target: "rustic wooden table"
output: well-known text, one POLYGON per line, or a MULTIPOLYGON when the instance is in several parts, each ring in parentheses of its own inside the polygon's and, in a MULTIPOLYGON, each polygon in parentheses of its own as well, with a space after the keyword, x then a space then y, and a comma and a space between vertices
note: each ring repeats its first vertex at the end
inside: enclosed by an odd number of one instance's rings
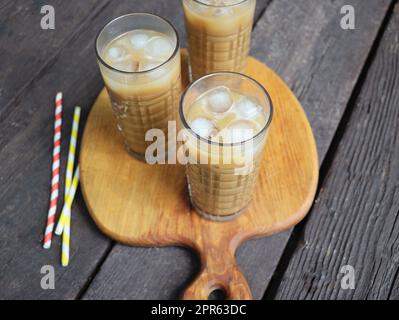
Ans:
MULTIPOLYGON (((317 141, 320 160, 320 182, 317 199, 308 217, 294 229, 271 237, 247 242, 239 248, 237 259, 256 299, 399 299, 399 3, 394 0, 301 0, 258 0, 253 34, 252 55, 267 64, 282 76, 300 100, 310 120, 317 141), (343 30, 340 25, 342 7, 348 3, 355 8, 355 30, 343 30), (351 290, 341 286, 342 266, 351 265, 355 273, 355 288, 351 290)), ((80 193, 73 205, 71 263, 66 269, 60 266, 60 239, 55 237, 51 251, 42 249, 41 242, 48 206, 53 122, 52 101, 58 89, 64 92, 64 117, 63 136, 67 137, 71 127, 73 107, 78 104, 83 107, 83 124, 93 102, 103 85, 95 60, 94 39, 99 27, 112 18, 128 12, 152 12, 168 18, 177 28, 185 45, 185 33, 180 0, 100 0, 46 1, 55 8, 55 30, 41 30, 41 5, 37 1, 3 0, 0 6, 0 71, 0 298, 49 299, 175 299, 198 272, 199 263, 193 254, 183 248, 131 248, 114 243, 100 233, 90 218, 80 193), (55 290, 43 290, 40 285, 42 265, 53 265, 55 269, 55 290)), ((65 168, 66 152, 62 153, 61 167, 65 168)), ((68 138, 62 141, 62 150, 67 150, 68 138)))

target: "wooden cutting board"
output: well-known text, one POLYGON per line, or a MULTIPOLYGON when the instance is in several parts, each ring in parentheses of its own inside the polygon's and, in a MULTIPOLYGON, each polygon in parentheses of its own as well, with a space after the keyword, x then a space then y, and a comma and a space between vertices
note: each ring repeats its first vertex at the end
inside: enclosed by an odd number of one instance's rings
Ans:
MULTIPOLYGON (((203 219, 190 208, 184 170, 182 165, 149 165, 133 158, 125 151, 122 139, 117 130, 107 93, 103 89, 92 108, 85 129, 80 153, 81 187, 88 209, 97 226, 109 237, 121 243, 132 246, 170 246, 175 245, 193 248, 199 254, 202 265, 200 273, 183 294, 183 299, 208 299, 210 292, 216 289, 222 289, 228 299, 251 299, 252 295, 245 278, 236 264, 235 253, 238 246, 244 241, 252 238, 268 236, 292 227, 304 218, 311 206, 314 198, 318 181, 318 160, 315 140, 307 118, 299 102, 284 82, 270 68, 253 58, 249 58, 247 74, 261 83, 270 93, 274 106, 274 114, 256 190, 251 204, 244 214, 234 220, 226 222, 214 222, 203 219)), ((188 85, 187 58, 186 52, 182 51, 182 75, 183 87, 188 85)))

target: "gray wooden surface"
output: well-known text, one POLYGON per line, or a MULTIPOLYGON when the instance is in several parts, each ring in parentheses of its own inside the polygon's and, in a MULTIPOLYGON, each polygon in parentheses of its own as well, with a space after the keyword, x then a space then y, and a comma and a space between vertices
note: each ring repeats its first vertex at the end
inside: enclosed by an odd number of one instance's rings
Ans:
MULTIPOLYGON (((253 39, 252 55, 266 63, 279 73, 300 99, 311 122, 317 141, 322 169, 322 190, 309 218, 295 230, 309 240, 306 249, 286 250, 286 245, 297 245, 297 239, 290 231, 267 238, 247 242, 238 250, 237 259, 249 282, 255 298, 262 298, 274 273, 270 298, 332 298, 397 297, 397 253, 395 249, 398 228, 395 223, 398 212, 397 194, 398 124, 398 97, 397 60, 398 10, 393 11, 393 0, 352 0, 348 1, 290 0, 258 0, 253 39), (369 265, 360 281, 361 288, 355 293, 341 293, 324 279, 349 257, 356 266, 369 265), (340 8, 345 4, 352 4, 356 10, 356 30, 345 31, 340 28, 340 8), (361 92, 353 113, 351 105, 360 88, 361 92), (357 225, 353 229, 344 227, 347 222, 357 225), (366 283, 367 277, 373 277, 372 286, 366 283), (372 130, 379 130, 379 134, 371 135, 372 130), (372 101, 374 108, 367 108, 372 101), (369 192, 367 198, 362 192, 369 192), (348 210, 348 216, 341 213, 348 210)), ((179 0, 122 0, 46 1, 56 9, 56 31, 40 30, 40 1, 19 1, 4 1, 0 6, 0 40, 11 45, 0 47, 1 70, 0 89, 0 298, 80 299, 175 299, 198 271, 199 265, 196 256, 184 248, 129 248, 112 242, 99 232, 90 218, 80 193, 74 205, 72 223, 71 264, 67 269, 60 266, 59 238, 55 237, 51 251, 41 249, 41 241, 48 205, 52 139, 52 103, 55 92, 64 91, 63 151, 67 150, 67 136, 70 130, 73 108, 77 103, 83 107, 82 124, 96 96, 103 86, 93 51, 94 36, 104 23, 120 14, 137 11, 156 13, 166 17, 175 25, 183 39, 185 32, 179 0), (55 266, 56 290, 40 289, 40 267, 47 264, 55 266)), ((61 164, 65 168, 66 153, 64 151, 61 164)))
MULTIPOLYGON (((333 3, 322 1, 295 1, 273 1, 256 26, 253 36, 253 45, 252 54, 260 60, 265 62, 282 75, 298 96, 308 114, 316 136, 321 161, 322 160, 346 106, 387 9, 389 2, 373 2, 374 6, 360 6, 361 1, 352 2, 358 9, 356 14, 359 28, 357 32, 345 32, 339 27, 340 9, 345 2, 340 0, 333 3)), ((175 294, 192 278, 196 271, 189 267, 193 265, 193 258, 183 249, 174 249, 174 259, 170 256, 171 252, 163 249, 150 252, 144 249, 133 249, 117 244, 116 253, 111 252, 101 271, 95 279, 84 297, 88 299, 101 298, 176 298, 175 294), (125 292, 129 288, 144 287, 149 290, 125 292), (144 261, 150 259, 155 266, 149 269, 144 261), (116 284, 111 287, 108 283, 116 284), (161 288, 157 292, 154 288, 161 288)), ((247 278, 255 298, 261 299, 291 233, 287 232, 273 237, 248 242, 239 249, 237 257, 239 264, 247 278)))
MULTIPOLYGON (((178 28, 180 36, 184 40, 184 24, 179 0, 113 1, 84 1, 78 0, 45 2, 55 7, 56 30, 40 30, 40 8, 43 3, 21 0, 7 2, 0 6, 1 13, 0 36, 3 42, 18 40, 18 45, 13 43, 14 50, 24 50, 23 55, 4 46, 0 48, 1 68, 5 77, 1 77, 1 97, 5 97, 0 110, 0 158, 3 164, 0 168, 0 230, 1 234, 0 251, 0 289, 0 297, 8 298, 76 299, 83 293, 111 248, 114 244, 99 232, 90 218, 82 198, 79 193, 73 208, 71 249, 72 253, 70 266, 65 269, 60 266, 60 238, 54 237, 52 251, 42 250, 41 243, 48 208, 52 139, 53 101, 55 93, 60 90, 64 91, 63 134, 62 150, 67 150, 74 105, 82 105, 82 124, 86 119, 89 109, 103 85, 93 50, 95 37, 99 29, 112 18, 131 12, 151 12, 165 16, 178 28), (56 290, 42 290, 40 286, 40 270, 43 265, 55 266, 56 290), (8 85, 7 77, 13 77, 14 86, 8 85)), ((257 16, 261 13, 268 1, 258 1, 257 16)), ((61 169, 65 168, 66 152, 62 152, 61 169)))
POLYGON ((278 299, 399 299, 398 275, 399 265, 399 79, 399 6, 397 4, 373 60, 365 81, 353 107, 346 129, 340 142, 317 201, 301 234, 302 244, 295 250, 277 293, 278 299), (344 290, 340 287, 344 273, 340 273, 342 266, 351 265, 354 269, 354 290, 344 290))

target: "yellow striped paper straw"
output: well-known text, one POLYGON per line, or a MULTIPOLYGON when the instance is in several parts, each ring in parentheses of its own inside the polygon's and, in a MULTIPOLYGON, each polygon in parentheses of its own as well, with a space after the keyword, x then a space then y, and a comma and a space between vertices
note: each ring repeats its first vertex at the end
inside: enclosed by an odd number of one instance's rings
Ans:
POLYGON ((70 239, 70 234, 71 212, 71 208, 74 196, 75 196, 79 180, 80 175, 79 166, 76 167, 75 173, 72 180, 71 187, 70 187, 66 202, 65 203, 62 212, 64 215, 64 226, 62 232, 62 245, 61 262, 64 267, 68 265, 69 263, 70 239))
MULTIPOLYGON (((67 164, 65 181, 64 202, 65 203, 67 198, 72 181, 73 176, 74 164, 77 142, 79 126, 81 110, 80 106, 76 106, 74 110, 74 114, 71 135, 70 140, 68 157, 67 164)), ((55 233, 59 236, 62 232, 63 225, 64 223, 64 219, 62 215, 61 215, 58 222, 57 226, 57 230, 61 230, 60 233, 55 233)))
POLYGON ((67 217, 68 213, 70 216, 70 213, 73 201, 75 196, 80 174, 79 167, 80 166, 77 166, 74 177, 71 184, 68 195, 61 212, 60 219, 60 220, 55 231, 56 235, 60 236, 63 232, 67 217), (77 180, 74 185, 74 180, 76 176, 77 174, 77 180))

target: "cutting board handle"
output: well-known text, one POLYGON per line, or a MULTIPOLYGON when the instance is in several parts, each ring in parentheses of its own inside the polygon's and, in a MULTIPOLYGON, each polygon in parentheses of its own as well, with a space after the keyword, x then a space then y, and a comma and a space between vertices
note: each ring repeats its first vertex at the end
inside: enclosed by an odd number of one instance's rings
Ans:
POLYGON ((225 298, 229 300, 252 300, 252 295, 250 289, 246 280, 236 263, 235 259, 234 250, 222 250, 212 248, 212 249, 200 252, 201 261, 203 266, 200 273, 194 281, 189 286, 185 291, 183 295, 183 300, 208 300, 210 293, 216 290, 221 290, 225 293, 225 298))

